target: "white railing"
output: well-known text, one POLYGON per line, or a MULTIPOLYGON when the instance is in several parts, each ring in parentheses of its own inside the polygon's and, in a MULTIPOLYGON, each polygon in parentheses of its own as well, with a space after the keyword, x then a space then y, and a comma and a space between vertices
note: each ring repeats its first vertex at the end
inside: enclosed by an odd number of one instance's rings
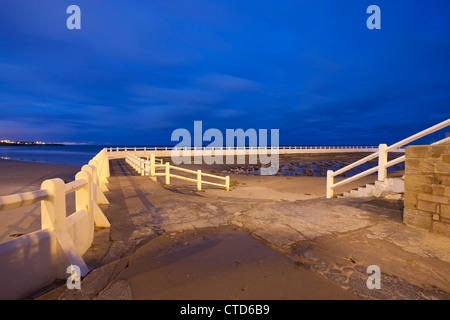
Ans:
POLYGON ((232 150, 236 151, 237 150, 282 150, 286 151, 291 150, 346 150, 353 151, 357 152, 363 150, 377 149, 377 146, 290 146, 268 147, 251 147, 247 146, 237 147, 210 147, 204 146, 206 147, 113 147, 107 148, 108 153, 119 152, 160 152, 176 150, 182 151, 186 150, 190 151, 209 150, 223 151, 232 150))
MULTIPOLYGON (((378 181, 384 181, 387 176, 387 168, 405 161, 405 155, 396 158, 388 162, 388 153, 402 150, 400 148, 418 139, 444 128, 450 125, 450 118, 444 121, 432 127, 431 127, 389 146, 385 144, 380 144, 377 151, 370 155, 347 166, 336 171, 331 170, 327 170, 326 198, 333 198, 333 189, 351 182, 373 173, 378 173, 378 181), (339 182, 334 184, 334 177, 335 177, 351 169, 376 158, 378 158, 378 165, 360 173, 339 182)), ((450 137, 448 137, 432 144, 438 144, 450 141, 450 137)))
POLYGON ((160 176, 165 176, 165 185, 170 185, 170 179, 173 178, 180 179, 196 183, 199 191, 202 189, 202 184, 217 186, 223 188, 227 191, 229 191, 230 185, 230 180, 229 176, 224 177, 205 173, 200 170, 195 171, 171 165, 169 162, 163 163, 162 159, 160 160, 160 164, 156 164, 156 159, 154 154, 150 155, 149 159, 146 160, 127 152, 125 156, 126 162, 136 171, 143 176, 155 177, 160 176), (196 175, 196 178, 191 178, 180 175, 172 174, 173 169, 179 171, 196 175), (204 180, 203 177, 207 177, 224 180, 223 184, 204 180), (164 168, 164 173, 156 172, 156 168, 164 168))
POLYGON ((76 174, 74 182, 66 183, 58 178, 46 180, 42 183, 40 190, 0 197, 0 211, 27 206, 41 202, 41 229, 37 231, 0 243, 0 299, 15 299, 22 298, 58 279, 67 279, 70 275, 67 270, 77 265, 80 272, 79 276, 84 276, 90 271, 81 257, 91 245, 94 237, 94 227, 110 227, 110 223, 98 205, 109 203, 102 191, 106 189, 107 178, 109 174, 109 164, 107 152, 105 148, 76 174), (75 212, 66 217, 66 195, 75 192, 75 212))

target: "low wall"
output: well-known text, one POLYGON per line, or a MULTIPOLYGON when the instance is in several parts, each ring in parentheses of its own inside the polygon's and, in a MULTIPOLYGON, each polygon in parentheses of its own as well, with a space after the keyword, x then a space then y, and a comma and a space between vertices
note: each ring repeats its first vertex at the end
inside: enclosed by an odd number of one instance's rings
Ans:
POLYGON ((415 146, 406 146, 405 161, 405 195, 403 220, 406 225, 414 226, 450 236, 450 144, 443 145, 415 146))
POLYGON ((58 262, 55 258, 62 256, 57 254, 57 240, 55 234, 47 230, 40 230, 3 243, 0 247, 1 268, 0 279, 0 299, 17 299, 22 298, 47 285, 54 281, 58 262))

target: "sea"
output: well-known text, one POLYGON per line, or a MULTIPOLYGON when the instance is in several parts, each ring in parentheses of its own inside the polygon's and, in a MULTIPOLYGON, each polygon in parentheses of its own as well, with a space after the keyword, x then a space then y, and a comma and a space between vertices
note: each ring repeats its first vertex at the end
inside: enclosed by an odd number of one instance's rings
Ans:
POLYGON ((47 146, 0 146, 0 159, 35 162, 41 163, 80 166, 87 164, 94 156, 106 146, 96 145, 81 145, 47 146))
MULTIPOLYGON (((82 166, 86 164, 100 151, 105 147, 109 148, 111 146, 101 145, 68 145, 58 146, 43 145, 39 146, 0 146, 0 159, 35 162, 51 164, 56 164, 76 166, 82 166)), ((286 176, 302 175, 325 176, 328 169, 336 171, 350 163, 339 161, 331 161, 329 164, 312 162, 313 163, 297 163, 285 164, 280 166, 280 172, 286 176), (305 172, 305 169, 309 169, 311 173, 305 172)), ((345 175, 352 176, 360 172, 376 165, 376 161, 372 161, 355 168, 345 175)), ((388 168, 388 172, 399 170, 404 170, 404 162, 392 167, 388 168)), ((246 173, 255 174, 259 172, 255 171, 248 171, 243 168, 242 173, 246 173)), ((142 147, 140 146, 132 146, 128 145, 127 147, 142 147)), ((116 147, 123 147, 121 146, 113 146, 116 147)))

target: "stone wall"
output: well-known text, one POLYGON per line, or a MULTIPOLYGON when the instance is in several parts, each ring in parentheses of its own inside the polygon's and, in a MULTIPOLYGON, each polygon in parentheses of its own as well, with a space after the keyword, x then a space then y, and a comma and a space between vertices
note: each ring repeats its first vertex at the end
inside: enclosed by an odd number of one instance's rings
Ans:
POLYGON ((403 221, 407 225, 414 226, 450 236, 450 143, 445 145, 411 146, 406 147, 405 158, 405 195, 403 221))

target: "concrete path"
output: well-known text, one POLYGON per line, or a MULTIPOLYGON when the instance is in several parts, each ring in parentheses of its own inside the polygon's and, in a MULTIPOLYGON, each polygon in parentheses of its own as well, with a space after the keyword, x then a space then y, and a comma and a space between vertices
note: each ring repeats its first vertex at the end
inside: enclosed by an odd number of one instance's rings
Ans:
POLYGON ((450 238, 404 226, 401 221, 402 205, 395 201, 370 199, 325 199, 320 193, 321 178, 301 178, 232 176, 233 186, 230 192, 214 189, 196 192, 193 184, 173 180, 174 185, 168 187, 135 174, 123 160, 112 160, 111 164, 110 191, 107 195, 111 205, 102 207, 112 225, 110 229, 97 230, 94 244, 83 257, 92 270, 82 281, 80 290, 69 290, 62 281, 31 298, 41 299, 318 299, 450 299, 450 238), (368 290, 366 282, 368 278, 367 267, 377 264, 381 271, 381 289, 368 290), (296 188, 301 184, 302 192, 296 188))

